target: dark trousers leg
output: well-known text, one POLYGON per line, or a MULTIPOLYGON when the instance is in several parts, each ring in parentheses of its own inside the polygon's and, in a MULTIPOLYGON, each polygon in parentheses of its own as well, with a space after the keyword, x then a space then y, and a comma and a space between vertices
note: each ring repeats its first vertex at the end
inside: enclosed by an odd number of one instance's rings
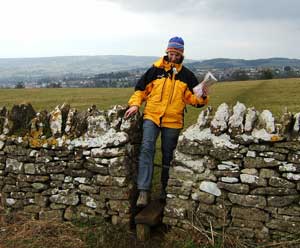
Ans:
POLYGON ((143 125, 143 135, 141 148, 139 158, 139 165, 138 172, 137 185, 139 190, 150 190, 152 181, 153 173, 153 163, 154 159, 156 142, 160 129, 156 124, 149 120, 144 120, 143 125))
POLYGON ((162 166, 161 181, 163 189, 165 189, 166 188, 169 177, 169 169, 171 161, 173 158, 173 153, 178 141, 178 139, 181 129, 167 128, 162 128, 161 131, 161 135, 162 155, 162 166))

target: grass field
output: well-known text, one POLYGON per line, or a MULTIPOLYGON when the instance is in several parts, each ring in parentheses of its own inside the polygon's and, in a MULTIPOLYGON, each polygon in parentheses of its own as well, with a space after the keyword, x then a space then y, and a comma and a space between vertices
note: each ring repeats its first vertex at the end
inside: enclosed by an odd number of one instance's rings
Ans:
MULTIPOLYGON (((224 102, 232 106, 238 101, 243 103, 248 107, 253 106, 258 110, 268 109, 272 111, 275 116, 278 118, 286 106, 290 112, 300 112, 300 78, 295 79, 265 80, 255 81, 229 82, 219 83, 213 86, 209 104, 215 109, 219 105, 224 102)), ((76 88, 72 89, 68 88, 60 88, 56 89, 0 89, 0 106, 4 106, 11 108, 14 104, 18 104, 26 102, 30 102, 37 112, 44 109, 51 110, 57 105, 65 102, 80 110, 84 110, 94 104, 100 109, 108 109, 110 106, 118 104, 126 104, 130 96, 133 92, 133 88, 76 88)), ((185 128, 195 122, 201 110, 189 106, 188 111, 185 116, 185 128)))

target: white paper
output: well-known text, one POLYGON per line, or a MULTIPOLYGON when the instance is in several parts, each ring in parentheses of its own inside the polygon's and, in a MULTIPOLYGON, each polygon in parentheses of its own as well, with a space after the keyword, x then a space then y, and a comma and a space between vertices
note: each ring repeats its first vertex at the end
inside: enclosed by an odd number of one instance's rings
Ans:
POLYGON ((216 82, 218 81, 213 75, 211 72, 207 72, 203 80, 203 81, 193 88, 193 91, 195 95, 199 98, 203 96, 204 91, 208 91, 211 86, 216 82))

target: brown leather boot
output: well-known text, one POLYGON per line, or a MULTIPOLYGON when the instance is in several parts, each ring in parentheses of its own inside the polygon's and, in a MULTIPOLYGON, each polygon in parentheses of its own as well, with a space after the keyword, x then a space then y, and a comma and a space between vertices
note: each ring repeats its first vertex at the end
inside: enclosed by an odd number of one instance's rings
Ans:
POLYGON ((142 190, 139 192, 139 196, 137 200, 137 204, 136 202, 137 207, 144 207, 149 204, 150 200, 150 192, 142 190))

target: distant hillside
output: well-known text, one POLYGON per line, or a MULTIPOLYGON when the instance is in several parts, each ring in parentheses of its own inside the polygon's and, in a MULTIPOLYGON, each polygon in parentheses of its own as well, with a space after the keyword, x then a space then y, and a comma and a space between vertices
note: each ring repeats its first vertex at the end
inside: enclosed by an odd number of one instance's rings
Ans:
MULTIPOLYGON (((61 79, 66 76, 85 77, 101 73, 131 70, 134 69, 147 68, 158 58, 150 56, 134 56, 112 55, 106 55, 104 56, 66 56, 56 57, 34 58, 24 58, 0 59, 0 84, 14 84, 19 81, 34 81, 46 78, 50 78, 61 79)), ((252 60, 234 59, 218 58, 205 61, 186 60, 186 64, 189 68, 194 69, 201 68, 205 69, 210 68, 252 67, 288 66, 286 65, 300 67, 300 60, 296 59, 278 58, 262 59, 252 60)))
POLYGON ((47 77, 55 77, 59 78, 63 76, 78 75, 87 76, 101 73, 135 69, 136 68, 147 67, 153 63, 158 57, 144 56, 130 56, 108 55, 106 56, 68 56, 56 57, 34 58, 24 58, 0 59, 0 83, 6 80, 10 81, 14 79, 13 81, 18 80, 32 80, 47 77))
POLYGON ((221 58, 217 58, 215 59, 205 60, 197 62, 191 63, 190 62, 189 66, 197 68, 225 68, 250 67, 272 67, 291 66, 300 67, 300 59, 277 58, 258 59, 254 60, 234 59, 221 58))

